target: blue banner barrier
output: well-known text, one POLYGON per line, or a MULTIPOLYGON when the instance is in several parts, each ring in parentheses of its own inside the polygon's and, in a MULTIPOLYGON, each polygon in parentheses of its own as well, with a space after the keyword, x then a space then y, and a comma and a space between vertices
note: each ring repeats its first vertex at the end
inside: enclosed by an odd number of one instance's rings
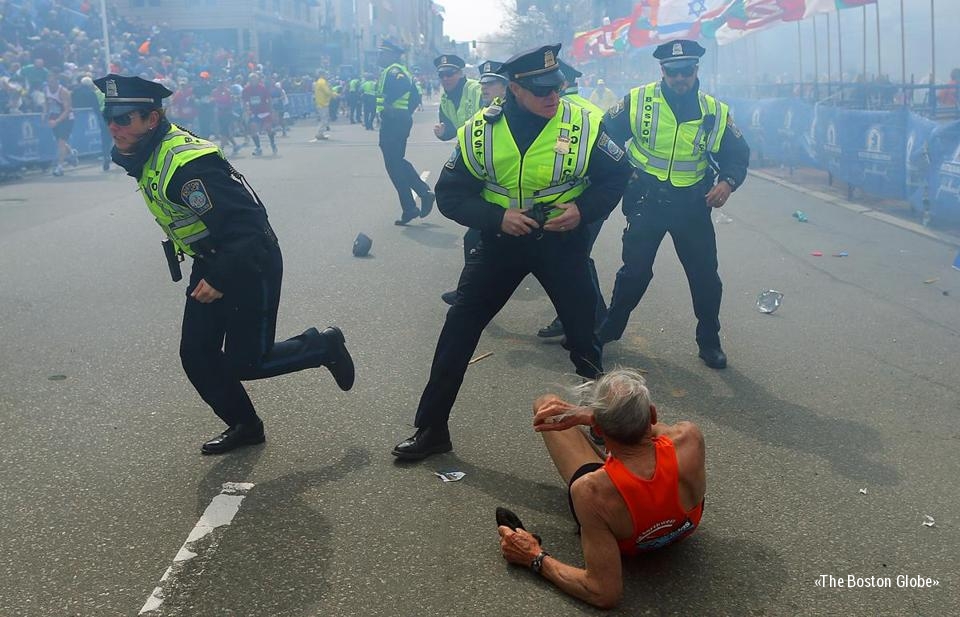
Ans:
MULTIPOLYGON (((33 165, 49 164, 56 160, 56 143, 51 129, 41 114, 22 114, 18 115, 0 115, 0 168, 10 169, 33 165)), ((101 136, 100 121, 97 114, 89 109, 76 109, 73 129, 69 143, 81 156, 101 153, 101 136)))
POLYGON ((292 118, 312 116, 316 110, 313 95, 306 93, 296 93, 288 95, 288 110, 292 118))

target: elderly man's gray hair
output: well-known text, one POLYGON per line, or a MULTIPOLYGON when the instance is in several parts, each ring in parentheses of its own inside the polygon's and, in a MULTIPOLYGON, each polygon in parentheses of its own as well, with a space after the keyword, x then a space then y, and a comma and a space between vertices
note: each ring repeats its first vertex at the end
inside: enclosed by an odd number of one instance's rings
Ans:
POLYGON ((650 427, 651 417, 651 404, 650 395, 643 376, 638 370, 626 368, 617 368, 592 381, 587 382, 576 388, 581 397, 581 405, 592 409, 596 423, 605 435, 616 441, 630 445, 637 443, 646 433, 650 427))

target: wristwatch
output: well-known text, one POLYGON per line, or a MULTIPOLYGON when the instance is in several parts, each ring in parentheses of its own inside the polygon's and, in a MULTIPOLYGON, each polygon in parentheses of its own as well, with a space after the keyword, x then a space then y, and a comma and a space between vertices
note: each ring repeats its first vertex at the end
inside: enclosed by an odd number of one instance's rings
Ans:
POLYGON ((734 190, 737 188, 738 184, 732 177, 728 176, 723 176, 719 180, 725 182, 734 190))
POLYGON ((549 555, 545 550, 541 549, 540 553, 534 558, 530 565, 531 570, 539 575, 541 572, 542 566, 544 558, 549 555))

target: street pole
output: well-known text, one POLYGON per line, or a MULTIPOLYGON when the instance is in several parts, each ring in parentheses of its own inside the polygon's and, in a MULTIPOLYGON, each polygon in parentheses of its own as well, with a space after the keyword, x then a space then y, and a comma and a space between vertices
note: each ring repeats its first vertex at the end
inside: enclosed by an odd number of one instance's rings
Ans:
POLYGON ((901 38, 901 58, 902 66, 901 85, 906 86, 906 56, 904 10, 904 0, 900 0, 900 16, 901 38))
POLYGON ((936 64, 935 41, 935 0, 930 0, 931 22, 931 32, 930 36, 931 42, 931 75, 930 82, 932 86, 936 83, 936 64))
POLYGON ((108 26, 108 21, 106 9, 106 0, 100 0, 101 23, 102 27, 105 58, 105 64, 106 74, 110 74, 110 50, 108 26))
POLYGON ((867 80, 867 9, 866 5, 863 5, 862 10, 862 14, 863 48, 863 80, 865 84, 867 80))
POLYGON ((797 20, 798 48, 798 77, 797 82, 802 84, 803 80, 803 56, 802 39, 801 22, 797 20))
POLYGON ((831 96, 832 84, 832 61, 831 38, 831 21, 830 14, 826 13, 826 30, 827 52, 827 96, 831 96))
POLYGON ((838 52, 838 79, 841 89, 841 99, 842 97, 842 86, 844 81, 843 68, 842 39, 842 31, 840 15, 841 11, 837 10, 837 14, 838 52))
POLYGON ((813 78, 814 88, 814 96, 819 102, 819 89, 818 85, 819 77, 819 61, 818 42, 816 18, 815 14, 811 20, 813 31, 814 70, 813 78))
POLYGON ((879 4, 875 5, 876 25, 876 33, 877 55, 877 72, 878 80, 882 73, 881 38, 879 4))

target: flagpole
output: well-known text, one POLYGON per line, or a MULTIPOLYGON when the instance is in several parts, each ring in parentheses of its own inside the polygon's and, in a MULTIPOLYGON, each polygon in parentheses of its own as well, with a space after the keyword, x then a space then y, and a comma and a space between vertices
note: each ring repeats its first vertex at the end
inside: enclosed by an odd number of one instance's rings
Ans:
POLYGON ((877 72, 878 80, 882 73, 881 36, 880 23, 879 2, 875 5, 876 25, 876 33, 877 55, 877 72))
POLYGON ((108 19, 106 9, 106 0, 101 0, 100 3, 101 21, 103 33, 102 33, 104 45, 105 58, 106 74, 110 74, 110 49, 108 25, 108 19))
POLYGON ((802 84, 803 80, 803 61, 802 38, 801 23, 798 19, 797 23, 797 27, 798 55, 798 70, 799 72, 797 82, 802 84))
POLYGON ((838 82, 841 89, 840 96, 842 100, 842 88, 844 80, 843 67, 842 40, 842 29, 840 16, 842 11, 838 10, 837 13, 837 18, 838 50, 838 82))
POLYGON ((832 86, 832 61, 831 38, 831 22, 830 13, 826 13, 826 31, 827 53, 827 92, 828 98, 831 94, 832 86))
POLYGON ((814 95, 817 100, 819 100, 819 90, 818 86, 819 74, 819 63, 818 42, 816 22, 816 15, 814 15, 812 20, 813 34, 814 67, 813 84, 814 82, 814 95))
POLYGON ((934 16, 935 10, 935 0, 930 0, 931 20, 931 81, 931 85, 936 84, 936 64, 935 41, 935 20, 934 16))
POLYGON ((863 5, 862 10, 862 21, 863 39, 862 43, 863 51, 863 80, 865 84, 867 80, 867 10, 866 5, 863 5))
POLYGON ((900 16, 901 38, 901 58, 902 66, 901 85, 906 86, 906 48, 905 43, 904 10, 904 0, 900 0, 900 16))

